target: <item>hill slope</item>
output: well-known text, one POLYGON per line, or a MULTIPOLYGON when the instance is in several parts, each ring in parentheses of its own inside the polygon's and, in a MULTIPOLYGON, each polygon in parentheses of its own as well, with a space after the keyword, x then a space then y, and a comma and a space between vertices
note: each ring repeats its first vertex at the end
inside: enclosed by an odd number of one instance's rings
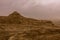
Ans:
POLYGON ((53 22, 48 20, 40 20, 29 18, 24 17, 17 12, 16 11, 14 12, 8 16, 4 16, 0 17, 0 40, 60 40, 60 35, 59 37, 60 33, 60 28, 56 28, 59 26, 55 26, 53 22))

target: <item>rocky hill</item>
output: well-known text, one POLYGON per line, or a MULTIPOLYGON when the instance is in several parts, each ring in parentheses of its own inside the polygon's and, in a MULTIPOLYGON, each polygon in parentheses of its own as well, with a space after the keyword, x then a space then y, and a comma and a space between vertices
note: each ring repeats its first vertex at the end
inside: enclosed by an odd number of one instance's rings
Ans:
POLYGON ((7 16, 0 16, 0 40, 60 40, 60 35, 59 37, 60 33, 60 28, 57 27, 59 26, 53 25, 55 24, 51 21, 47 20, 39 20, 25 17, 21 15, 17 12, 16 11, 11 14, 7 16))

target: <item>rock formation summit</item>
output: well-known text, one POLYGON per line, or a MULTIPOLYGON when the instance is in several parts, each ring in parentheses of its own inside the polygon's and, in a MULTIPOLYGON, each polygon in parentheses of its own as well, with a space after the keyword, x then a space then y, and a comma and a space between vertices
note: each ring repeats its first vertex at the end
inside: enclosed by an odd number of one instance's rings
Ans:
POLYGON ((0 16, 0 24, 3 24, 1 23, 5 24, 8 23, 6 24, 10 23, 14 23, 12 24, 20 22, 20 18, 21 19, 24 17, 17 12, 15 10, 13 13, 7 16, 0 16))
POLYGON ((12 17, 24 17, 22 15, 15 11, 13 13, 8 16, 12 17))

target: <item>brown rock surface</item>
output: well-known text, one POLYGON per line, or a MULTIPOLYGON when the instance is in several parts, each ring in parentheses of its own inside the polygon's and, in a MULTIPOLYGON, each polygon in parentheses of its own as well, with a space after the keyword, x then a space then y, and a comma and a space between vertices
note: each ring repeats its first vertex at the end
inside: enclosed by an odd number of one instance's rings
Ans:
POLYGON ((60 33, 60 28, 56 28, 58 27, 54 25, 52 21, 46 20, 40 20, 29 18, 24 17, 17 12, 16 11, 14 12, 8 16, 0 16, 0 40, 60 40, 60 35, 59 37, 60 33))

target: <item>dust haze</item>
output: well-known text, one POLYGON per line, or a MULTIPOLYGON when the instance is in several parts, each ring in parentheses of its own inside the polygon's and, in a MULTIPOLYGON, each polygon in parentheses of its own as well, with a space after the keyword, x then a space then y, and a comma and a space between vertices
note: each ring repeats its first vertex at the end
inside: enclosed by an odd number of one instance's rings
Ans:
POLYGON ((17 11, 23 15, 27 17, 35 18, 40 19, 59 19, 60 21, 60 0, 0 0, 0 15, 8 15, 14 11, 17 11))

